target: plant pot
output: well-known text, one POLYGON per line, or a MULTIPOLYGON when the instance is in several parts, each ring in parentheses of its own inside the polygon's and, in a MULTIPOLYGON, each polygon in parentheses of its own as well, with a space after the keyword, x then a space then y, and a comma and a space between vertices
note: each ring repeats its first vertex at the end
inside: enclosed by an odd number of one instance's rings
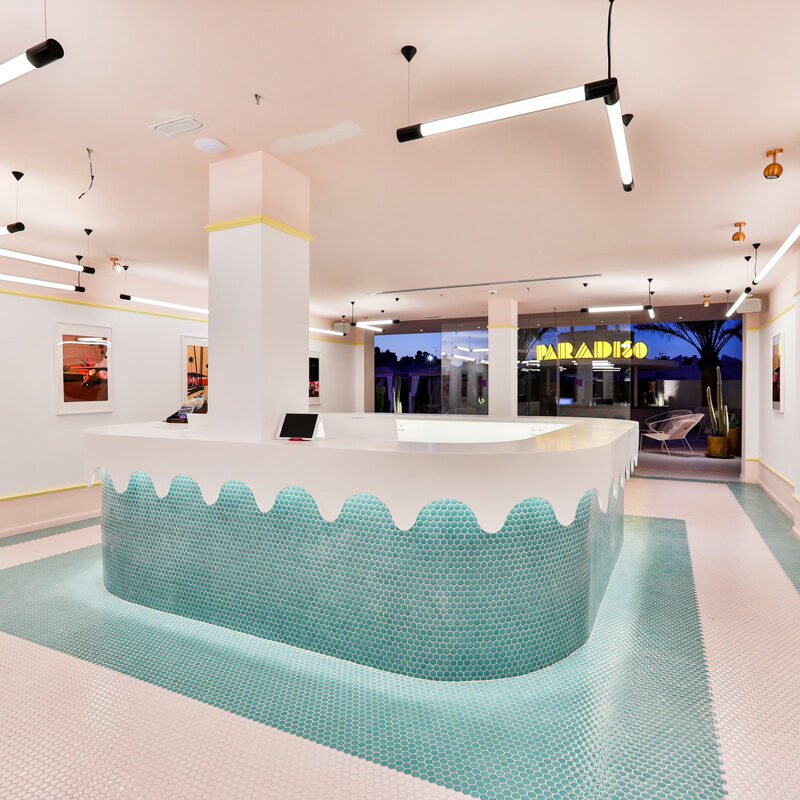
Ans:
POLYGON ((708 436, 707 441, 707 456, 713 458, 730 458, 730 439, 726 436, 708 436))
POLYGON ((729 451, 730 456, 741 457, 741 428, 732 428, 729 433, 729 442, 730 446, 729 451))

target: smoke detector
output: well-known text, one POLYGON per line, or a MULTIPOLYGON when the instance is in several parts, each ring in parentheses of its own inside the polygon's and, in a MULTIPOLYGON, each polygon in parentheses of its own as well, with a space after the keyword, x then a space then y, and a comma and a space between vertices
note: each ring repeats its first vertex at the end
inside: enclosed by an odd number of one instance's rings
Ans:
POLYGON ((172 138, 205 127, 206 124, 190 115, 185 115, 180 117, 152 124, 149 127, 156 132, 168 138, 172 138))
POLYGON ((227 146, 221 141, 214 138, 206 137, 199 137, 194 140, 193 144, 199 151, 210 153, 217 153, 225 151, 227 146))

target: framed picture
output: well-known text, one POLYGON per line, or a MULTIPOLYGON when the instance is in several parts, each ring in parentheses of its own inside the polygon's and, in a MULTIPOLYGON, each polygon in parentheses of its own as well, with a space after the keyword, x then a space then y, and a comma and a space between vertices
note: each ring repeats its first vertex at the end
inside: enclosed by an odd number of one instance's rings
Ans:
POLYGON ((208 402, 208 340, 194 337, 181 336, 181 370, 182 374, 180 403, 184 403, 188 400, 203 398, 208 402))
POLYGON ((779 333, 774 336, 772 340, 772 363, 771 378, 772 406, 774 411, 783 412, 783 349, 782 342, 783 334, 779 333))
POLYGON ((320 404, 320 352, 309 352, 309 405, 316 405, 320 404))
POLYGON ((112 411, 112 402, 114 374, 113 365, 112 330, 107 327, 58 323, 55 332, 55 362, 56 414, 99 413, 112 411))

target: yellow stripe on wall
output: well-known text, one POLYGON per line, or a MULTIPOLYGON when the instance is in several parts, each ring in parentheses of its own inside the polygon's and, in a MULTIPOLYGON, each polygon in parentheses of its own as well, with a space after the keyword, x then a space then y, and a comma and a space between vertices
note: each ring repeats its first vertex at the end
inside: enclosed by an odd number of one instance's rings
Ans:
POLYGON ((170 318, 203 323, 207 323, 208 319, 203 319, 167 313, 143 310, 124 306, 117 306, 63 297, 59 297, 4 289, 0 289, 0 293, 9 295, 29 298, 105 309, 133 313, 170 318))
POLYGON ((768 326, 777 320, 784 315, 796 308, 795 304, 793 304, 785 309, 774 317, 769 320, 761 325, 756 327, 751 327, 746 330, 753 331, 758 331, 768 326))
POLYGON ((508 329, 519 330, 518 326, 514 325, 488 325, 487 328, 490 329, 508 329))
POLYGON ((309 234, 265 215, 255 215, 206 225, 205 230, 210 233, 211 232, 259 224, 263 224, 288 234, 309 242, 314 238, 309 234))
POLYGON ((85 484, 77 484, 60 487, 37 490, 15 494, 4 496, 0 496, 0 502, 5 501, 37 496, 79 489, 84 489, 99 486, 101 482, 94 482, 90 487, 85 484))
POLYGON ((773 467, 760 458, 747 458, 746 461, 751 462, 756 462, 768 469, 771 472, 794 489, 795 485, 793 482, 773 468, 773 467))

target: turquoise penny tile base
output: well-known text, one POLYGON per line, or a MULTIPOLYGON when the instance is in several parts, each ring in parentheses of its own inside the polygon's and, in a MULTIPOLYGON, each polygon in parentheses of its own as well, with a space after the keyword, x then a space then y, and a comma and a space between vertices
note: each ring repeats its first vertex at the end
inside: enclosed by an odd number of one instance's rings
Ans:
POLYGON ((690 559, 683 522, 627 517, 623 548, 601 605, 592 636, 582 648, 552 666, 521 677, 483 682, 435 682, 389 673, 123 601, 103 589, 100 546, 82 549, 0 571, 0 630, 123 673, 276 728, 486 800, 721 800, 725 795, 714 726, 690 559))
POLYGON ((500 532, 483 531, 468 506, 455 500, 438 500, 423 507, 410 531, 399 530, 381 499, 363 493, 347 499, 336 521, 323 520, 312 495, 298 487, 282 489, 269 512, 260 511, 247 485, 237 481, 225 483, 215 504, 206 504, 196 483, 188 476, 175 477, 166 496, 159 499, 147 474, 134 473, 125 492, 117 493, 107 472, 102 475, 104 584, 111 593, 132 602, 384 670, 425 679, 454 681, 508 678, 549 666, 585 644, 623 542, 623 492, 610 493, 607 511, 602 513, 594 490, 583 495, 571 525, 561 526, 547 500, 529 498, 512 508, 500 532))

